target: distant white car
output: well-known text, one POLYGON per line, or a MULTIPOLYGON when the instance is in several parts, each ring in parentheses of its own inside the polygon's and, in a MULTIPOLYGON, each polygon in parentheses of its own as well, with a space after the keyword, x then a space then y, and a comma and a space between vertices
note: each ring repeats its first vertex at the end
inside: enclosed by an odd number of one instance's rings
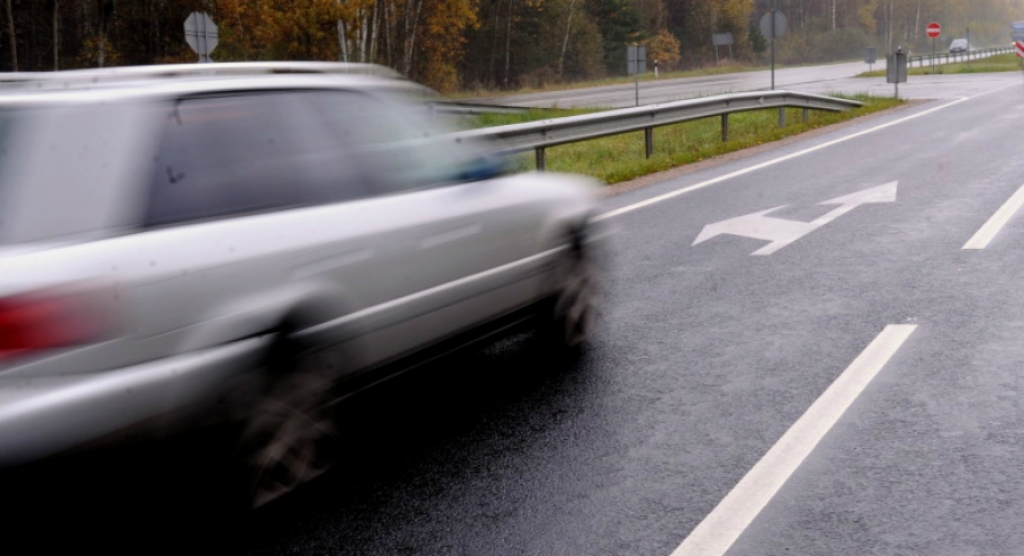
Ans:
POLYGON ((969 44, 967 39, 961 38, 959 39, 955 39, 951 42, 949 50, 950 53, 964 53, 969 51, 969 44))
POLYGON ((537 173, 506 175, 485 149, 445 140, 444 133, 412 97, 414 84, 341 64, 214 64, 0 76, 0 162, 0 465, 30 461, 167 414, 194 407, 223 416, 228 406, 242 421, 240 442, 253 505, 261 505, 323 471, 321 443, 330 439, 333 386, 447 346, 454 346, 523 319, 540 317, 542 337, 551 345, 573 348, 585 340, 592 317, 594 214, 599 183, 584 177, 537 173))

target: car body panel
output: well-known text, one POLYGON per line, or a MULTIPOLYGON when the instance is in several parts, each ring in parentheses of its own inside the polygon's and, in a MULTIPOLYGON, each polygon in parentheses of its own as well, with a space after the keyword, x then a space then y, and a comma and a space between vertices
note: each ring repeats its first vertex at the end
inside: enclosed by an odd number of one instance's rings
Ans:
MULTIPOLYGON (((345 370, 352 375, 393 363, 517 313, 555 293, 557 271, 577 233, 587 227, 596 204, 598 183, 578 176, 536 173, 455 182, 308 206, 290 206, 173 223, 147 223, 154 169, 165 126, 174 125, 178 103, 205 95, 298 94, 308 91, 356 91, 402 107, 403 84, 382 77, 285 75, 279 76, 217 76, 102 82, 27 94, 22 88, 0 93, 0 114, 13 110, 31 121, 12 151, 21 162, 0 167, 0 302, 13 296, 87 292, 103 311, 90 316, 110 324, 104 336, 76 345, 0 358, 0 464, 11 453, 22 459, 42 456, 214 394, 234 377, 259 368, 275 337, 347 346, 345 370)), ((437 138, 437 155, 471 161, 478 146, 458 146, 437 138)), ((303 125, 315 125, 311 112, 301 115, 303 125)))

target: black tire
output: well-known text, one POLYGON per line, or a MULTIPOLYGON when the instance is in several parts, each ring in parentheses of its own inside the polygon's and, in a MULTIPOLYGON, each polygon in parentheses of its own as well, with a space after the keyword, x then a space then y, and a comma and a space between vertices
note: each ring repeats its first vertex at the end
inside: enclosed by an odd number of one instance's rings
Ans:
POLYGON ((267 366, 270 377, 264 392, 253 404, 244 421, 235 458, 239 482, 237 493, 238 501, 244 508, 255 509, 273 501, 318 477, 328 470, 336 459, 339 444, 334 417, 334 406, 337 398, 335 385, 343 359, 338 349, 304 348, 284 339, 270 353, 267 366))
POLYGON ((562 354, 575 355, 580 352, 592 333, 596 317, 597 295, 594 262, 590 253, 580 245, 574 245, 562 267, 558 275, 558 292, 547 302, 538 331, 543 347, 550 351, 562 354))

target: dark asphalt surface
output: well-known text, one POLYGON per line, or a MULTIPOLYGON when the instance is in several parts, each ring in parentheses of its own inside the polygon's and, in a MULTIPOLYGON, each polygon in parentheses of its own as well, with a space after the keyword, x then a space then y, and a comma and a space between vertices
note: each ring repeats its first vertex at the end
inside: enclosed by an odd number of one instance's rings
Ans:
MULTIPOLYGON (((707 96, 770 89, 772 85, 771 71, 766 70, 741 73, 644 81, 638 84, 630 83, 560 91, 551 91, 466 100, 507 106, 548 108, 620 108, 661 103, 707 96)), ((860 78, 855 76, 868 71, 885 69, 884 58, 871 67, 862 62, 854 62, 775 69, 775 88, 780 89, 828 94, 840 93, 850 95, 865 93, 884 96, 894 94, 894 88, 884 77, 860 78)), ((901 98, 934 99, 938 83, 942 94, 956 96, 970 94, 971 86, 982 74, 914 76, 906 83, 900 85, 901 98)))
MULTIPOLYGON (((654 104, 703 96, 755 90, 771 89, 772 80, 771 71, 753 71, 739 73, 646 81, 637 85, 630 83, 561 91, 552 91, 476 99, 480 102, 510 106, 556 108, 582 108, 586 107, 617 108, 634 106, 639 96, 639 104, 654 104)), ((870 69, 866 63, 842 63, 836 64, 775 69, 775 84, 777 89, 794 89, 802 85, 824 83, 853 77, 870 69)), ((875 69, 884 69, 884 63, 875 65, 875 69)))
MULTIPOLYGON (((340 467, 290 498, 244 519, 234 519, 202 495, 218 481, 193 464, 195 444, 171 444, 137 454, 88 456, 8 476, 4 534, 25 553, 60 546, 140 553, 395 555, 669 555, 887 324, 917 323, 918 328, 727 553, 731 556, 799 554, 872 555, 1014 555, 1024 553, 1024 281, 1024 216, 1016 215, 986 250, 965 251, 960 248, 1024 182, 1019 130, 1024 129, 1024 86, 1016 79, 977 80, 989 93, 615 218, 607 275, 607 303, 596 339, 577 364, 543 361, 523 334, 430 365, 357 397, 344 406, 348 454, 340 467), (692 246, 703 225, 784 205, 774 216, 807 222, 835 208, 816 203, 899 180, 896 203, 863 205, 769 256, 750 256, 765 242, 726 235, 692 246)), ((611 198, 604 205, 614 209, 946 105, 942 99, 611 198)))

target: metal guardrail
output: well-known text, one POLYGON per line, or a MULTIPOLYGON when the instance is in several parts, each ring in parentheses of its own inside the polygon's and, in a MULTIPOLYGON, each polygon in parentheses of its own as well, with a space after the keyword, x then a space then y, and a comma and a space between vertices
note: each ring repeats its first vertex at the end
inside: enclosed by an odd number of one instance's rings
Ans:
POLYGON ((910 56, 908 60, 908 65, 912 68, 916 62, 920 68, 931 64, 933 60, 938 64, 944 64, 969 61, 980 59, 1000 54, 1014 53, 1014 48, 1010 47, 1001 47, 999 48, 993 48, 974 50, 968 52, 927 54, 914 56, 910 56))
POLYGON ((538 171, 545 168, 545 149, 554 146, 641 130, 645 131, 645 153, 649 159, 654 150, 654 128, 666 125, 713 117, 721 117, 722 141, 729 140, 729 115, 733 113, 767 109, 779 109, 779 127, 785 126, 785 108, 803 108, 803 121, 807 120, 809 110, 842 111, 862 106, 861 102, 807 93, 777 90, 772 91, 741 93, 687 100, 516 124, 483 128, 458 132, 449 136, 456 141, 489 140, 495 142, 500 152, 510 153, 534 150, 538 171))
POLYGON ((529 112, 531 108, 525 107, 517 107, 465 102, 461 102, 449 100, 440 100, 432 103, 433 110, 437 113, 456 115, 502 114, 521 113, 529 112))

